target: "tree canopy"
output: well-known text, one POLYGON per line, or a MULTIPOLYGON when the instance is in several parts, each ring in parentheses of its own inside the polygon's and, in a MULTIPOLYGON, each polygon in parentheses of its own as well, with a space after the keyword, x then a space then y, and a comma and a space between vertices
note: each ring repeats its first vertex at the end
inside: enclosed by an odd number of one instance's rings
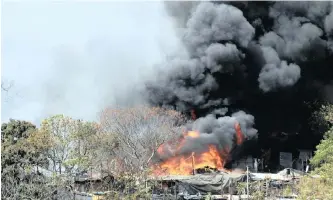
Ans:
MULTIPOLYGON (((18 120, 11 120, 7 123, 3 123, 1 131, 2 138, 1 142, 2 154, 2 198, 7 199, 24 199, 28 198, 41 199, 51 199, 60 188, 73 188, 73 178, 79 175, 95 172, 117 176, 119 181, 126 176, 127 183, 132 185, 139 177, 143 178, 148 171, 150 162, 154 156, 158 147, 165 142, 179 136, 182 132, 182 125, 187 121, 181 113, 172 110, 142 106, 131 108, 109 108, 102 111, 98 122, 86 121, 63 115, 54 115, 43 120, 39 128, 30 122, 18 120)), ((61 195, 60 199, 65 198, 61 195)), ((109 182, 105 184, 110 186, 109 182)), ((121 188, 125 187, 123 183, 121 188)))
POLYGON ((3 123, 1 129, 1 134, 2 138, 1 143, 1 157, 2 161, 1 163, 2 171, 1 178, 2 188, 1 186, 2 193, 2 197, 6 199, 24 199, 28 197, 42 198, 42 194, 46 194, 47 192, 43 193, 43 190, 46 190, 43 184, 45 180, 41 174, 35 172, 35 167, 47 167, 48 163, 48 160, 44 152, 49 148, 49 144, 48 137, 39 133, 35 125, 29 122, 11 119, 8 123, 3 123))
POLYGON ((300 190, 299 199, 331 199, 333 195, 333 189, 332 191, 333 185, 333 125, 332 127, 333 119, 333 105, 329 104, 322 107, 320 111, 321 114, 326 121, 329 128, 325 134, 323 139, 320 143, 316 148, 315 154, 311 161, 311 163, 315 169, 311 174, 311 176, 303 178, 300 183, 299 188, 300 190))

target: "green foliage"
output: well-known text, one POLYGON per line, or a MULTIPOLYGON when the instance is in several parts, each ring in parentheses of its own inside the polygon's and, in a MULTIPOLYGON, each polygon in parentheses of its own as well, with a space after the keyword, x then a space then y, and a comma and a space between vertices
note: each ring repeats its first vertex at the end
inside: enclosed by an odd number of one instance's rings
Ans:
POLYGON ((287 185, 283 190, 283 194, 282 192, 283 196, 287 197, 292 195, 293 194, 291 186, 287 185))
POLYGON ((320 112, 323 117, 327 122, 330 127, 326 133, 325 132, 324 138, 316 148, 317 149, 314 156, 311 161, 311 163, 315 168, 311 175, 312 176, 302 178, 298 188, 299 188, 299 199, 331 199, 333 195, 333 189, 332 191, 333 185, 333 129, 332 125, 333 121, 333 105, 329 104, 331 105, 326 105, 321 108, 320 112))
POLYGON ((148 184, 143 180, 139 181, 137 177, 141 175, 136 175, 124 174, 124 175, 117 177, 117 184, 112 187, 108 192, 105 199, 122 199, 127 200, 138 199, 150 199, 151 197, 152 186, 148 184))
POLYGON ((52 161, 53 169, 60 173, 65 173, 69 174, 82 171, 87 170, 91 163, 89 157, 90 150, 92 147, 92 139, 96 134, 98 129, 96 124, 89 122, 85 122, 81 120, 76 120, 70 117, 62 115, 56 115, 48 118, 43 121, 41 126, 41 130, 47 133, 51 138, 52 144, 53 144, 49 151, 48 156, 52 161))
POLYGON ((321 109, 321 113, 323 113, 324 119, 328 122, 333 123, 333 105, 331 104, 326 104, 328 105, 323 105, 321 109))
MULTIPOLYGON (((180 125, 184 120, 181 114, 173 111, 157 108, 148 108, 140 108, 113 110, 109 112, 105 112, 99 124, 78 120, 62 115, 56 115, 43 120, 39 129, 34 125, 26 121, 13 120, 2 125, 2 178, 2 198, 7 199, 49 199, 54 197, 54 192, 58 192, 64 188, 73 186, 73 177, 78 174, 91 172, 95 174, 99 172, 104 175, 115 175, 119 186, 110 186, 110 180, 102 180, 101 190, 110 191, 111 199, 123 199, 150 198, 152 187, 145 186, 144 181, 149 173, 149 163, 155 154, 158 147, 165 142, 177 136, 180 131, 180 125)), ((57 199, 64 199, 62 196, 57 199)))
POLYGON ((1 161, 2 172, 1 176, 2 190, 2 199, 26 199, 27 197, 32 198, 42 198, 42 193, 47 190, 45 185, 46 177, 34 171, 36 167, 44 167, 48 164, 46 156, 44 153, 47 148, 47 141, 41 140, 41 145, 35 142, 43 139, 34 125, 29 122, 16 120, 11 120, 7 123, 3 123, 1 129, 2 140, 1 141, 1 155, 2 163, 1 161))
POLYGON ((251 194, 253 200, 261 200, 265 199, 265 193, 262 191, 258 190, 254 192, 251 194))
POLYGON ((238 194, 243 195, 241 194, 246 194, 247 193, 246 189, 247 191, 247 183, 245 182, 240 182, 236 185, 236 189, 238 193, 238 194))
POLYGON ((211 200, 212 196, 210 192, 209 191, 205 198, 205 200, 211 200))
POLYGON ((331 127, 327 133, 326 133, 324 138, 318 146, 316 147, 317 149, 315 153, 315 155, 311 161, 311 164, 317 167, 320 166, 325 163, 332 163, 333 161, 333 127, 331 127))
MULTIPOLYGON (((260 200, 264 199, 265 196, 265 192, 263 190, 263 183, 259 181, 254 181, 256 182, 249 182, 249 195, 252 197, 250 198, 256 200, 260 200)), ((240 195, 246 195, 247 193, 247 183, 245 182, 238 182, 236 186, 237 193, 240 195)))
POLYGON ((24 165, 31 164, 36 164, 44 159, 41 158, 42 154, 43 156, 42 152, 38 152, 35 147, 35 146, 30 143, 29 140, 34 133, 37 132, 35 125, 31 124, 30 122, 15 120, 11 119, 9 123, 3 123, 1 129, 1 134, 2 138, 1 145, 1 152, 2 150, 1 157, 2 161, 1 163, 2 169, 12 165, 20 166, 24 167, 24 165))
POLYGON ((310 108, 313 110, 316 109, 312 115, 311 119, 309 120, 309 124, 311 125, 313 133, 318 134, 322 134, 326 132, 330 127, 330 123, 332 123, 333 121, 329 119, 329 115, 331 107, 328 103, 328 105, 321 105, 321 103, 320 102, 316 102, 314 107, 310 108))
MULTIPOLYGON (((321 179, 325 180, 325 182, 333 187, 333 134, 333 126, 331 126, 327 132, 325 134, 324 138, 318 146, 317 144, 315 155, 311 161, 311 164, 316 167, 315 171, 313 172, 320 175, 321 179)), ((333 122, 333 105, 326 105, 328 106, 323 106, 322 110, 323 114, 324 115, 326 120, 330 122, 333 122)))
POLYGON ((11 120, 7 123, 3 123, 1 127, 1 133, 2 143, 6 142, 10 144, 12 144, 16 143, 16 141, 27 138, 31 132, 36 130, 36 126, 29 122, 17 120, 9 119, 11 120))
POLYGON ((329 200, 332 198, 333 194, 332 185, 327 185, 325 181, 323 179, 316 177, 307 176, 302 178, 298 186, 299 191, 297 199, 302 200, 318 200, 316 199, 325 200, 329 200))

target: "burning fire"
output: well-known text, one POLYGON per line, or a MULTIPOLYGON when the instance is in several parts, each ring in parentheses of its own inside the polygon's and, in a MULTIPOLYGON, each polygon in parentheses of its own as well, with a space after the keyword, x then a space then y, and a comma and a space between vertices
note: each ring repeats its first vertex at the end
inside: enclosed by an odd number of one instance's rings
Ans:
MULTIPOLYGON (((157 150, 158 154, 162 157, 168 153, 172 155, 172 156, 165 160, 159 163, 153 167, 153 175, 191 175, 194 171, 196 169, 208 167, 213 168, 220 170, 224 170, 224 165, 230 151, 229 147, 224 148, 223 150, 219 150, 215 145, 209 145, 206 151, 200 153, 196 152, 191 152, 193 153, 185 155, 181 155, 177 152, 184 146, 186 136, 194 139, 200 137, 200 133, 196 131, 189 131, 185 133, 176 146, 176 148, 172 148, 170 144, 166 143, 160 146, 157 150)), ((241 130, 239 123, 235 123, 236 139, 236 144, 239 145, 244 141, 244 136, 241 130)))
POLYGON ((199 132, 193 131, 188 131, 188 132, 184 134, 184 136, 188 136, 192 138, 198 138, 199 136, 199 132))

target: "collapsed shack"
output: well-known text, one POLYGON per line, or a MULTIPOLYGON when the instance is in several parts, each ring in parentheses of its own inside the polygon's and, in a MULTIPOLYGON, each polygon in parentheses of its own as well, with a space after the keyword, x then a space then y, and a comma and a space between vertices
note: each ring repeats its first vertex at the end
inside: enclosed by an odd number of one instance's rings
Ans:
POLYGON ((225 172, 216 172, 207 174, 199 174, 184 176, 176 175, 152 177, 148 181, 155 184, 152 193, 154 199, 203 199, 208 196, 210 196, 215 199, 246 199, 247 189, 250 196, 255 193, 257 196, 259 191, 263 197, 285 197, 294 198, 297 192, 295 186, 299 182, 299 178, 305 174, 303 172, 287 168, 275 174, 267 173, 249 173, 249 176, 245 173, 237 173, 233 172, 229 173, 225 172), (247 179, 249 183, 247 185, 247 179), (233 197, 234 195, 238 197, 233 197))
POLYGON ((78 192, 100 191, 105 191, 109 190, 112 185, 113 187, 114 182, 114 178, 113 176, 109 174, 95 173, 91 173, 89 174, 85 174, 78 176, 77 175, 74 179, 74 190, 78 192))
POLYGON ((140 180, 136 177, 129 175, 124 174, 116 176, 106 173, 88 173, 83 175, 75 177, 75 185, 74 189, 75 199, 93 200, 96 199, 102 200, 103 199, 124 199, 127 197, 131 197, 135 196, 139 197, 143 196, 147 194, 148 185, 139 183, 145 183, 145 181, 140 180))

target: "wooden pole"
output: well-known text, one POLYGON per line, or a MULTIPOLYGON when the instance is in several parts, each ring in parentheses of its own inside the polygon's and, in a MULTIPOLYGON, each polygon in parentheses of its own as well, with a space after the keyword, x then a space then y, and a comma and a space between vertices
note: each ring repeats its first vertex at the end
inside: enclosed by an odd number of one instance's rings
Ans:
POLYGON ((247 165, 247 199, 249 199, 249 170, 247 165))
POLYGON ((92 171, 92 165, 90 168, 90 191, 92 191, 92 176, 93 178, 92 171))
POLYGON ((195 163, 194 156, 194 152, 192 152, 192 171, 193 169, 192 174, 195 175, 195 165, 194 167, 195 163))
POLYGON ((265 195, 267 198, 268 194, 268 187, 269 187, 268 183, 268 179, 266 179, 265 191, 265 195))
POLYGON ((232 178, 229 184, 229 199, 232 200, 233 198, 233 183, 232 178))
MULTIPOLYGON (((223 196, 223 181, 221 184, 221 196, 223 196)), ((229 186, 230 188, 230 185, 229 186)))
POLYGON ((175 199, 179 199, 177 197, 178 190, 177 192, 177 183, 176 181, 174 187, 175 199))

